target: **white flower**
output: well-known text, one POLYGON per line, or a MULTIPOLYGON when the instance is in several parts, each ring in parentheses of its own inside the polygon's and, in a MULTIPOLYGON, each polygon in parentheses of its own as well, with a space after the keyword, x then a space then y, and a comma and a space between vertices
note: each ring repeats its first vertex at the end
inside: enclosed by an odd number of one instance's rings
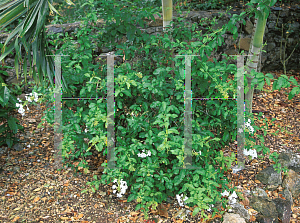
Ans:
MULTIPOLYGON (((16 103, 16 107, 19 107, 18 112, 23 116, 25 115, 25 111, 22 104, 16 103)), ((34 99, 35 97, 34 101, 37 102, 38 98, 38 96, 36 92, 34 92, 34 99)), ((31 98, 27 98, 27 96, 25 96, 25 97, 27 101, 32 102, 31 98)), ((18 98, 17 98, 20 103, 23 102, 18 98)), ((29 109, 27 105, 26 105, 28 112, 29 110, 29 109)), ((32 93, 30 93, 30 96, 32 96, 32 93)))
POLYGON ((151 152, 149 149, 146 155, 144 152, 145 151, 143 148, 142 152, 144 153, 138 154, 138 156, 143 158, 149 156, 151 156, 151 152))
POLYGON ((185 197, 183 200, 183 203, 181 200, 183 196, 183 194, 179 195, 176 195, 176 197, 180 206, 184 206, 185 203, 184 202, 185 201, 189 198, 186 196, 185 197))
POLYGON ((223 196, 229 196, 229 192, 227 192, 226 190, 222 193, 220 194, 223 196))
POLYGON ((245 123, 245 125, 249 130, 252 134, 254 132, 254 128, 250 125, 251 121, 252 120, 248 119, 248 122, 245 123))
POLYGON ((26 100, 30 102, 32 102, 31 99, 26 96, 25 95, 26 100))
MULTIPOLYGON (((208 208, 207 211, 211 211, 211 208, 208 208)), ((212 205, 211 203, 210 207, 214 207, 213 203, 212 205)))
POLYGON ((38 100, 38 95, 35 91, 34 93, 34 101, 37 102, 38 100))
POLYGON ((237 196, 235 191, 234 190, 233 194, 228 197, 230 205, 231 204, 237 203, 236 202, 236 200, 237 196))
POLYGON ((252 149, 248 151, 245 149, 244 150, 244 155, 249 156, 249 155, 252 156, 252 159, 257 158, 257 153, 255 149, 252 149))
MULTIPOLYGON (((122 197, 122 194, 126 194, 125 193, 128 187, 126 181, 123 181, 123 179, 120 180, 120 186, 119 184, 120 188, 120 193, 117 194, 117 197, 122 197)), ((114 186, 113 184, 112 189, 116 189, 117 188, 115 184, 114 186)), ((112 182, 117 183, 117 179, 116 179, 112 182)), ((116 190, 114 190, 113 193, 116 193, 116 190)))

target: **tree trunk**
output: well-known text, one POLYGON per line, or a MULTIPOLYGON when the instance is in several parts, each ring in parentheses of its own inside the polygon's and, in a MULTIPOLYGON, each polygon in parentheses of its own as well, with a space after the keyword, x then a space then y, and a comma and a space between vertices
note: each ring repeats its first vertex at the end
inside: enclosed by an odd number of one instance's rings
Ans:
MULTIPOLYGON (((162 4, 163 18, 163 31, 166 32, 167 30, 167 26, 169 26, 171 21, 172 21, 173 13, 173 5, 172 0, 162 0, 162 4)), ((171 62, 171 66, 174 70, 175 65, 174 61, 171 62)), ((172 54, 171 54, 173 58, 175 57, 173 48, 172 50, 172 54)), ((173 41, 173 39, 171 36, 171 41, 173 41)), ((173 77, 175 73, 173 70, 173 77)), ((172 59, 171 57, 170 60, 172 59)))
MULTIPOLYGON (((264 12, 263 17, 260 17, 256 18, 254 26, 255 32, 252 33, 252 37, 249 51, 249 55, 254 55, 252 56, 247 58, 247 61, 245 69, 248 75, 249 74, 250 74, 252 70, 253 70, 257 71, 258 63, 260 57, 263 40, 265 28, 266 26, 266 22, 267 20, 266 15, 264 12)), ((249 76, 251 77, 247 77, 249 90, 245 96, 246 105, 246 109, 251 115, 252 111, 252 105, 254 88, 251 87, 251 83, 254 77, 255 76, 249 76)), ((260 10, 260 8, 257 9, 260 10)))
POLYGON ((167 26, 171 24, 170 23, 172 20, 173 13, 172 0, 162 0, 162 4, 163 18, 163 30, 165 31, 167 26))

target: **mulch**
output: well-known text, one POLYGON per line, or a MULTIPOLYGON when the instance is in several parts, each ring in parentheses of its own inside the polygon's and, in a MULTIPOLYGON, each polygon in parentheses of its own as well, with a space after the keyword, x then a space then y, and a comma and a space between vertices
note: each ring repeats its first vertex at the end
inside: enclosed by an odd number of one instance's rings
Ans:
MULTIPOLYGON (((163 202, 156 211, 152 210, 148 221, 143 219, 144 215, 141 211, 135 211, 136 201, 127 202, 128 192, 120 199, 112 191, 112 183, 108 185, 101 185, 95 193, 85 183, 93 180, 92 176, 96 173, 100 177, 102 173, 96 170, 106 159, 105 155, 93 153, 93 155, 86 158, 91 166, 89 174, 82 171, 76 172, 70 168, 64 168, 60 171, 54 168, 54 151, 53 128, 45 123, 41 129, 37 129, 44 111, 48 108, 43 104, 36 106, 31 105, 24 118, 16 111, 10 113, 20 120, 20 124, 25 127, 25 132, 14 135, 22 141, 18 145, 24 148, 21 152, 2 146, 3 151, 0 155, 0 222, 7 222, 177 222, 204 222, 199 215, 192 217, 191 213, 194 208, 186 206, 181 208, 175 198, 168 198, 168 202, 163 202), (80 193, 87 188, 87 193, 80 193)), ((291 91, 292 87, 269 93, 264 91, 254 94, 253 110, 262 111, 267 119, 276 118, 275 125, 269 124, 268 134, 277 131, 277 123, 284 129, 275 136, 269 134, 265 137, 266 146, 270 148, 271 152, 277 151, 279 153, 291 149, 295 154, 300 154, 299 124, 300 96, 298 95, 289 101, 287 93, 291 91)), ((266 155, 263 159, 255 159, 251 161, 246 158, 246 169, 234 174, 229 170, 225 175, 231 180, 229 187, 237 187, 239 191, 252 190, 257 187, 264 188, 264 185, 255 179, 255 175, 260 171, 273 163, 266 155)), ((295 200, 292 209, 291 222, 300 222, 300 200, 295 200)), ((251 214, 251 219, 254 223, 256 213, 244 200, 242 203, 251 214)), ((282 188, 267 192, 271 199, 279 197, 278 193, 282 188)), ((205 211, 211 218, 208 222, 221 222, 221 215, 216 215, 213 219, 210 212, 205 211)), ((233 144, 222 150, 226 156, 231 152, 236 152, 233 144)), ((299 71, 291 71, 291 75, 300 78, 299 71)), ((265 85, 264 90, 272 90, 272 81, 270 86, 265 85)), ((274 71, 273 74, 281 75, 282 71, 274 71)), ((75 165, 78 165, 78 161, 69 161, 75 165)))

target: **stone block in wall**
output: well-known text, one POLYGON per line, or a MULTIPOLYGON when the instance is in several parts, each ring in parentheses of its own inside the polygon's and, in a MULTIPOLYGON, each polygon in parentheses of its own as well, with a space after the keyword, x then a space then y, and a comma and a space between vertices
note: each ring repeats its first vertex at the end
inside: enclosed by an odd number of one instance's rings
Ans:
POLYGON ((271 22, 267 22, 268 27, 271 29, 275 29, 276 25, 276 21, 269 21, 271 22))
POLYGON ((154 16, 155 20, 156 21, 150 20, 152 21, 148 22, 148 26, 150 27, 154 27, 163 26, 163 17, 159 17, 159 16, 155 14, 154 16))
POLYGON ((239 54, 238 50, 237 50, 233 48, 231 49, 229 49, 225 51, 225 54, 230 55, 238 55, 239 54))
POLYGON ((251 40, 251 38, 241 38, 239 42, 239 49, 249 51, 251 40))
POLYGON ((291 28, 292 30, 296 30, 300 28, 300 26, 299 22, 293 22, 295 23, 291 23, 291 28))
POLYGON ((247 33, 245 34, 252 34, 254 24, 253 26, 253 23, 249 20, 247 20, 245 26, 243 26, 243 30, 247 33))
POLYGON ((267 49, 269 51, 273 50, 276 46, 277 45, 273 42, 270 42, 269 44, 268 42, 267 49))

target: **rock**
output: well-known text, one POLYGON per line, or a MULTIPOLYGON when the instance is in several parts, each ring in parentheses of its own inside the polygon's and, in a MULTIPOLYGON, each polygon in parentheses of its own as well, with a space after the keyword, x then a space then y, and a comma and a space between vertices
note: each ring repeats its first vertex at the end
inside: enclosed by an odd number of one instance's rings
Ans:
POLYGON ((239 47, 240 49, 249 51, 251 40, 251 38, 241 38, 239 43, 239 47))
POLYGON ((290 169, 288 173, 288 175, 284 176, 284 177, 283 181, 282 186, 289 189, 291 191, 293 198, 297 198, 299 196, 300 192, 300 178, 299 174, 298 174, 294 171, 290 169))
POLYGON ((25 148, 24 147, 21 143, 17 143, 13 145, 12 149, 14 149, 16 151, 21 151, 25 148))
POLYGON ((26 99, 26 97, 24 97, 28 95, 26 94, 23 93, 23 94, 17 96, 17 98, 18 98, 24 102, 26 99))
POLYGON ((258 214, 256 217, 256 221, 260 223, 278 223, 278 221, 277 217, 267 216, 261 215, 263 214, 258 214))
POLYGON ((254 209, 263 215, 268 217, 275 218, 277 219, 278 215, 275 204, 267 197, 259 197, 253 196, 255 197, 250 197, 250 206, 254 207, 252 208, 254 209))
POLYGON ((281 153, 278 158, 280 163, 283 162, 282 165, 284 165, 288 167, 288 168, 293 170, 299 174, 300 174, 300 155, 297 155, 290 152, 285 152, 287 153, 281 153))
POLYGON ((282 221, 282 223, 288 223, 290 222, 291 210, 291 202, 287 200, 284 200, 280 198, 275 198, 277 199, 273 199, 273 201, 275 204, 277 210, 278 216, 282 221))
POLYGON ((250 220, 250 216, 248 212, 249 211, 245 209, 244 206, 239 203, 236 203, 231 205, 232 209, 236 214, 240 215, 240 216, 248 221, 250 220))
POLYGON ((261 197, 265 197, 265 198, 269 196, 267 194, 263 189, 259 188, 254 189, 256 190, 250 192, 250 193, 252 196, 261 197))
POLYGON ((252 34, 253 29, 253 25, 254 26, 250 20, 247 20, 245 26, 243 27, 245 32, 248 34, 252 34))
POLYGON ((282 191, 278 193, 283 196, 285 198, 287 198, 285 199, 291 202, 289 203, 293 203, 293 198, 291 192, 287 189, 289 188, 286 188, 282 191))
POLYGON ((246 221, 237 214, 227 213, 225 213, 223 223, 246 223, 246 221))
POLYGON ((280 165, 283 167, 289 167, 290 162, 290 158, 289 154, 285 153, 280 153, 278 157, 278 162, 282 164, 280 165))
POLYGON ((274 165, 270 166, 261 171, 260 173, 256 175, 256 179, 263 183, 264 184, 266 184, 277 187, 278 186, 282 183, 281 174, 280 172, 279 174, 274 170, 273 166, 274 165))

